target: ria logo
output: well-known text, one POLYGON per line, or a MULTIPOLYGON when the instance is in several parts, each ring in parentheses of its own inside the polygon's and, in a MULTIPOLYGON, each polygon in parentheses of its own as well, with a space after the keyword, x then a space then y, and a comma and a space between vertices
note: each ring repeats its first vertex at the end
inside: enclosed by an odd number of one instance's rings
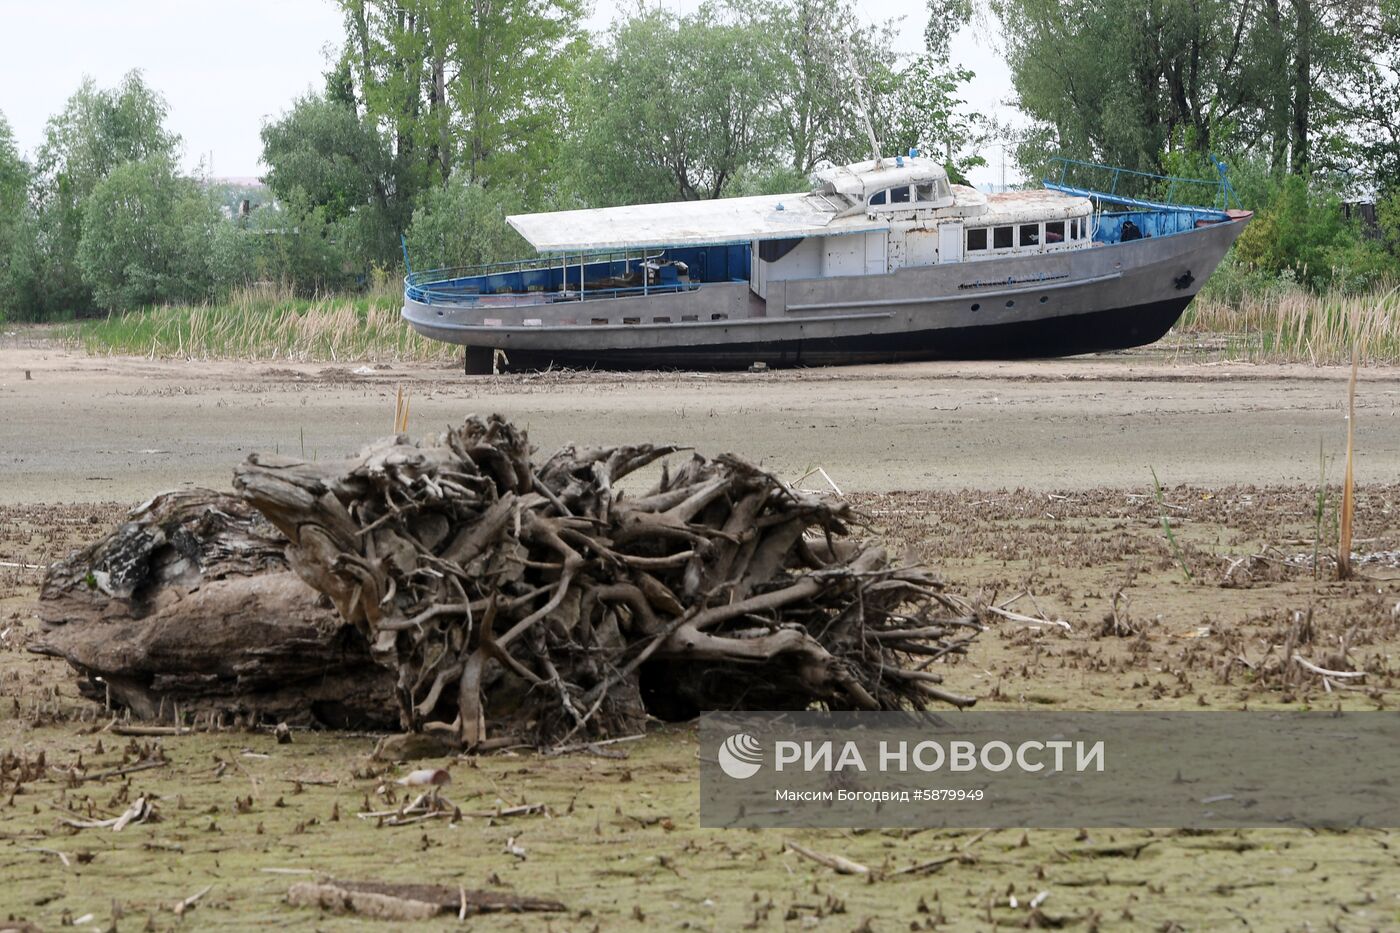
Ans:
POLYGON ((718 751, 717 760, 722 770, 728 777, 739 780, 750 778, 760 770, 762 759, 762 747, 758 740, 746 733, 738 733, 732 735, 722 743, 718 751))

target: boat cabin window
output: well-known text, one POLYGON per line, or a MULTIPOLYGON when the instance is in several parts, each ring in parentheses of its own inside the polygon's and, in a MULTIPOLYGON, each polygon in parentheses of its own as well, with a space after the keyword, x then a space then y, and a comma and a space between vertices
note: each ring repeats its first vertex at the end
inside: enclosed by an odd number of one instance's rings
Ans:
POLYGON ((1064 244, 1089 236, 1087 218, 1074 218, 1068 220, 1052 221, 991 228, 968 228, 965 232, 965 252, 970 253, 992 250, 1009 250, 1014 248, 1044 245, 1052 246, 1064 244))
POLYGON ((917 202, 936 203, 945 201, 951 198, 951 190, 947 179, 936 179, 934 180, 916 185, 916 198, 917 202))
POLYGON ((880 206, 894 204, 921 203, 936 204, 951 199, 951 189, 945 178, 908 186, 893 187, 876 192, 870 196, 867 203, 871 206, 880 206))

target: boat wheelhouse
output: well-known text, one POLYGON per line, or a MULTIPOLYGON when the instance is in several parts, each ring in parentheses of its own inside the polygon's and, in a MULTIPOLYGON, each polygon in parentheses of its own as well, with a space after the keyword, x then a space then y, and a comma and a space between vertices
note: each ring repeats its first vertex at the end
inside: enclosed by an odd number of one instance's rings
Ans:
POLYGON ((1113 169, 1107 191, 1069 184, 1070 163, 1043 189, 988 194, 950 182, 941 163, 915 153, 818 171, 810 192, 517 215, 507 220, 540 254, 536 259, 481 268, 411 273, 406 280, 403 318, 427 337, 467 346, 467 372, 564 366, 616 368, 741 368, 951 358, 1001 358, 1049 356, 1125 348, 1155 341, 1171 327, 1247 222, 1250 213, 1230 209, 1231 192, 1222 172, 1215 205, 1204 208, 1171 200, 1178 186, 1199 183, 1113 169))

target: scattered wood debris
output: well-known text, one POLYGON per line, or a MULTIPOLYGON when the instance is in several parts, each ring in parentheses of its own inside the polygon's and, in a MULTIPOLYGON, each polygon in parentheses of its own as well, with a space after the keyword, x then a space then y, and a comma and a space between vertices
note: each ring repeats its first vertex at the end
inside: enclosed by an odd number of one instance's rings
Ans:
POLYGON ((44 577, 37 606, 44 631, 31 652, 64 658, 84 676, 78 686, 84 696, 109 708, 120 707, 145 723, 112 723, 111 732, 130 735, 182 735, 193 731, 186 723, 248 724, 250 709, 272 721, 337 728, 390 727, 395 723, 392 673, 371 659, 368 644, 288 568, 285 537, 247 503, 233 496, 199 488, 160 494, 133 511, 125 521, 107 535, 52 565, 44 577))
POLYGON ((563 912, 567 909, 562 903, 549 899, 520 896, 504 892, 476 890, 438 885, 328 880, 321 882, 302 882, 290 886, 287 897, 292 906, 315 907, 339 913, 354 913, 375 919, 394 920, 427 920, 444 913, 454 914, 460 919, 483 913, 563 912))
POLYGON ((121 814, 114 818, 95 820, 85 820, 68 817, 61 817, 59 823, 76 829, 109 828, 114 832, 120 832, 129 825, 142 823, 157 818, 156 809, 147 796, 140 796, 121 814))
POLYGON ((839 855, 822 853, 809 849, 790 840, 785 840, 784 845, 786 849, 798 855, 830 868, 840 874, 857 875, 867 875, 872 874, 870 868, 839 855))
POLYGON ((206 895, 212 889, 213 885, 206 885, 206 886, 190 896, 176 903, 172 908, 177 917, 183 917, 184 914, 195 907, 198 901, 206 895))

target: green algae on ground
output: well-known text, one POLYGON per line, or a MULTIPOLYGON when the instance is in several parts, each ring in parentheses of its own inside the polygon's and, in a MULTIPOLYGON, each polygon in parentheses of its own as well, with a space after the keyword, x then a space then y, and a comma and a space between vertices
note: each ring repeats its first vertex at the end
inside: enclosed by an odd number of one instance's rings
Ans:
MULTIPOLYGON (((38 574, 13 569, 0 585, 0 753, 44 763, 44 775, 0 787, 0 915, 25 917, 46 930, 91 914, 88 927, 130 929, 213 928, 364 929, 365 921, 286 905, 289 885, 314 875, 487 888, 557 898, 569 907, 567 915, 485 916, 468 921, 482 930, 980 929, 1066 926, 1086 930, 1383 930, 1400 925, 1400 852, 1392 832, 1244 831, 738 831, 699 829, 695 728, 657 726, 642 740, 560 758, 520 751, 438 762, 454 776, 445 792, 465 816, 396 827, 356 816, 405 799, 394 780, 414 765, 388 766, 369 760, 375 737, 301 733, 285 746, 259 731, 129 740, 100 731, 107 720, 94 705, 78 699, 66 666, 22 651, 36 634, 29 616, 38 574), (140 794, 152 795, 160 819, 115 831, 66 827, 65 815, 115 816, 140 794), (158 740, 166 765, 75 786, 64 770, 81 760, 88 774, 134 762, 158 740), (785 849, 784 839, 874 867, 882 879, 840 876, 785 849), (504 818, 471 815, 525 802, 546 804, 548 813, 504 818), (934 871, 894 875, 892 870, 950 858, 934 871), (208 887, 182 919, 171 908, 208 887)), ((857 497, 885 535, 941 570, 956 590, 1000 601, 1027 590, 1016 607, 1071 621, 1073 633, 1006 623, 983 635, 967 658, 945 671, 951 687, 972 689, 986 708, 1374 708, 1392 703, 1400 571, 1378 560, 1364 566, 1370 579, 1344 584, 1315 581, 1307 567, 1259 565, 1249 579, 1223 580, 1231 561, 1252 554, 1311 553, 1311 489, 1167 490, 1178 538, 1199 579, 1183 581, 1161 532, 1156 505, 1146 493, 947 493, 857 497), (1353 630, 1352 657, 1369 672, 1364 690, 1328 692, 1318 680, 1267 677, 1270 647, 1311 608, 1309 651, 1322 653, 1353 630), (1118 617, 1134 634, 1112 634, 1115 595, 1118 617)), ((0 510, 0 540, 23 561, 36 563, 101 531, 118 510, 90 526, 79 513, 0 510)), ((1372 488, 1358 511, 1358 535, 1373 556, 1400 549, 1395 488, 1372 488)))
MULTIPOLYGON (((826 917, 823 928, 850 930, 872 917, 872 929, 957 928, 1075 922, 1088 929, 1216 929, 1248 923, 1261 930, 1340 921, 1376 929, 1400 922, 1400 859, 1388 832, 1315 833, 1299 830, 1199 833, 1142 831, 807 831, 789 834, 802 844, 886 871, 961 853, 931 875, 888 875, 882 880, 844 877, 784 850, 782 832, 698 829, 694 730, 664 727, 627 747, 627 759, 509 754, 442 762, 454 775, 446 794, 466 812, 529 801, 546 804, 548 814, 513 818, 472 817, 393 827, 356 816, 399 771, 375 774, 367 762, 371 740, 299 734, 290 746, 257 734, 192 735, 164 740, 169 766, 131 775, 126 795, 154 794, 161 819, 122 830, 65 830, 55 821, 66 809, 84 813, 89 798, 100 813, 128 779, 65 788, 60 780, 33 782, 0 809, 0 869, 9 883, 0 888, 0 915, 25 916, 46 928, 91 913, 104 928, 115 904, 134 930, 152 915, 158 929, 177 925, 172 905, 211 885, 183 923, 191 928, 342 929, 362 924, 285 905, 287 886, 308 875, 460 885, 559 898, 570 911, 548 921, 554 929, 695 929, 782 928, 787 921, 826 917), (1047 891, 1034 921, 1028 903, 1047 891), (524 858, 506 853, 507 842, 524 851, 524 858), (69 866, 41 849, 66 853, 69 866)), ((119 740, 64 727, 21 730, 22 748, 44 748, 50 763, 68 764, 80 755, 91 768, 121 761, 119 740)), ((475 917, 479 929, 540 929, 543 915, 475 917)))

